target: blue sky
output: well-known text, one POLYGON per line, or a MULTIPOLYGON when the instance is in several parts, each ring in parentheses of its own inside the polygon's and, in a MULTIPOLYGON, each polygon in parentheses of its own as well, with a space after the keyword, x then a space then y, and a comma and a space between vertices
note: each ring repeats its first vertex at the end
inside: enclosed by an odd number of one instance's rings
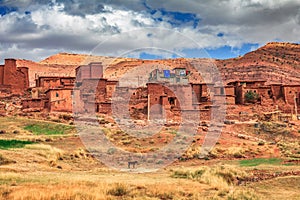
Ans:
POLYGON ((29 59, 37 61, 56 53, 61 52, 92 54, 111 56, 119 56, 138 57, 146 59, 158 59, 178 57, 200 58, 205 57, 223 59, 236 57, 258 48, 268 42, 279 41, 299 43, 300 27, 300 1, 296 0, 249 0, 245 1, 239 0, 226 0, 222 1, 212 0, 191 0, 187 1, 177 0, 162 1, 154 0, 130 0, 126 1, 116 0, 54 0, 50 1, 42 0, 0 0, 0 58, 12 57, 29 59))

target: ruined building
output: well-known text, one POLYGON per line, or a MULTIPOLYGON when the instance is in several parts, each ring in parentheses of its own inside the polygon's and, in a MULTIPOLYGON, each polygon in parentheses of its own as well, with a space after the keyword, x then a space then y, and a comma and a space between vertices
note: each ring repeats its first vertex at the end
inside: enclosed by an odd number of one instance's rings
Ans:
POLYGON ((112 95, 115 90, 118 81, 111 81, 103 78, 103 67, 102 63, 91 63, 88 65, 79 66, 76 70, 76 86, 74 89, 75 100, 74 103, 76 106, 76 112, 82 113, 87 112, 98 112, 102 113, 107 114, 111 113, 111 101, 112 95))
POLYGON ((15 59, 5 59, 5 61, 4 65, 0 65, 0 97, 4 97, 14 95, 23 95, 26 90, 27 90, 29 86, 28 69, 27 67, 17 67, 15 59))
POLYGON ((75 77, 40 77, 36 76, 36 87, 30 89, 31 91, 31 98, 22 98, 22 105, 23 109, 30 111, 39 111, 46 110, 52 112, 72 112, 72 100, 73 90, 75 82, 75 77))

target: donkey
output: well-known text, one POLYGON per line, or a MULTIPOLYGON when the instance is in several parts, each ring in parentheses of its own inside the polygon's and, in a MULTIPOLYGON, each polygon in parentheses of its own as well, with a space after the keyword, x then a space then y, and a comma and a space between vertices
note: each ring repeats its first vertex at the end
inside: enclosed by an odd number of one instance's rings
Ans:
POLYGON ((129 170, 131 165, 134 169, 138 163, 137 161, 130 161, 129 160, 128 165, 129 170))

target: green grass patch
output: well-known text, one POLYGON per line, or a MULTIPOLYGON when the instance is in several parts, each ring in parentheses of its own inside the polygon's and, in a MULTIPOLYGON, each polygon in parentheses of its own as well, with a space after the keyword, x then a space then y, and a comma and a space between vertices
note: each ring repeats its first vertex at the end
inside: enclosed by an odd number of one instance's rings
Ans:
POLYGON ((60 135, 65 134, 73 130, 73 127, 66 125, 60 124, 42 123, 37 123, 35 124, 30 124, 24 127, 24 129, 33 133, 37 135, 60 135))
POLYGON ((240 162, 240 166, 244 167, 248 167, 262 165, 262 164, 269 165, 280 165, 282 163, 282 159, 276 158, 254 158, 256 159, 246 160, 241 160, 240 162))
POLYGON ((35 143, 30 141, 14 140, 0 140, 0 149, 4 149, 17 148, 22 148, 26 145, 28 144, 32 144, 35 143))

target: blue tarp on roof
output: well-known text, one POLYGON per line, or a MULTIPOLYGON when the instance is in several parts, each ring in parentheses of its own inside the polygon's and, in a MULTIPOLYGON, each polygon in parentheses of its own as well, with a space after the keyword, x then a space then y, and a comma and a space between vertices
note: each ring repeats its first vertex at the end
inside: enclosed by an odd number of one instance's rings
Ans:
POLYGON ((164 74, 165 79, 166 78, 170 78, 170 70, 163 70, 164 74))

